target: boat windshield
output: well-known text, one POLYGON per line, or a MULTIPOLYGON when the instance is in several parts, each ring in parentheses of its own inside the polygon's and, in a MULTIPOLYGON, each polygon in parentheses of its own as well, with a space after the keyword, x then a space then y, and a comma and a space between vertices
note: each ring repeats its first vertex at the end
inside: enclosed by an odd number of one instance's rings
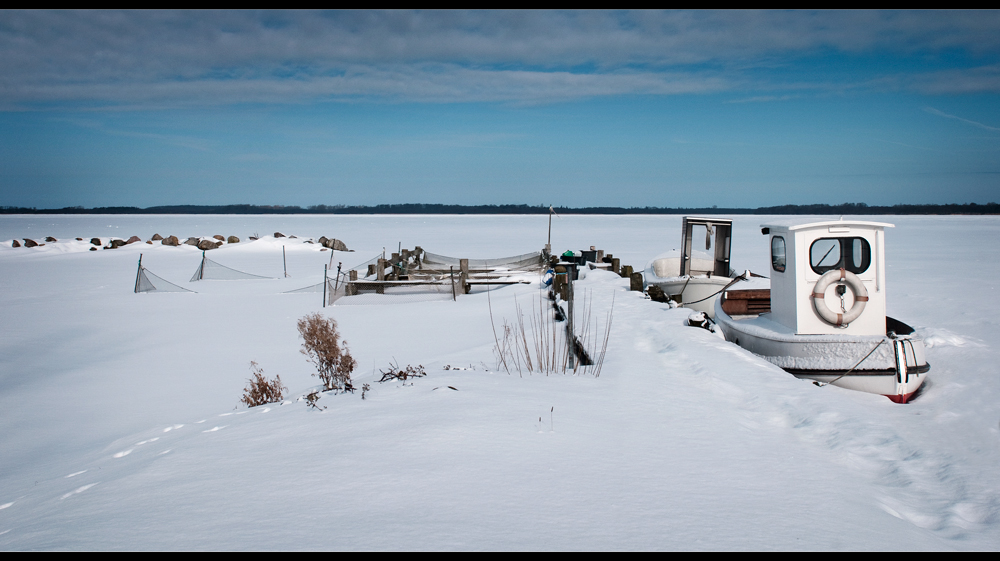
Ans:
POLYGON ((810 248, 810 263, 812 270, 818 274, 822 274, 830 270, 843 268, 853 273, 858 274, 865 272, 870 266, 871 260, 871 250, 870 245, 866 239, 858 237, 848 237, 846 238, 822 238, 815 241, 810 248))

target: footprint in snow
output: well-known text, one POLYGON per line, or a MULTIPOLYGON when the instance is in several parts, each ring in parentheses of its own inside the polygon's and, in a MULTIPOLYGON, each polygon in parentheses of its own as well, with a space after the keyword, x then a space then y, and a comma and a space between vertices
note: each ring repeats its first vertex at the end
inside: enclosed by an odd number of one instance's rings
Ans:
POLYGON ((216 426, 211 429, 203 431, 205 433, 211 432, 215 432, 220 430, 223 428, 225 428, 225 426, 216 426))
POLYGON ((266 413, 270 411, 272 409, 268 408, 266 408, 262 410, 261 413, 266 413))
POLYGON ((10 502, 0 505, 0 510, 2 510, 8 508, 14 504, 13 500, 12 502, 10 502))
POLYGON ((164 433, 181 428, 185 425, 181 424, 175 424, 175 425, 168 427, 163 430, 164 433))
POLYGON ((129 454, 134 450, 132 449, 128 449, 130 450, 121 451, 113 455, 114 458, 121 458, 128 455, 129 454))
POLYGON ((96 483, 92 483, 79 487, 79 488, 64 495, 59 500, 63 500, 69 497, 83 492, 98 484, 96 483))
POLYGON ((86 472, 88 470, 84 470, 76 472, 74 472, 64 477, 66 478, 71 478, 82 474, 86 472))

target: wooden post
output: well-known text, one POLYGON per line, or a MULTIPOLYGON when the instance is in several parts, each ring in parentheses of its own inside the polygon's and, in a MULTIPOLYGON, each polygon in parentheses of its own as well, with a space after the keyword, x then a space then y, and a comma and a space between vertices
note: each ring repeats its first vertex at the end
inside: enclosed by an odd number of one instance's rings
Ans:
POLYGON ((574 329, 574 297, 573 282, 567 274, 567 284, 566 288, 567 298, 567 327, 568 363, 568 368, 575 370, 576 346, 576 341, 574 329))
MULTIPOLYGON (((376 267, 376 273, 378 281, 385 281, 385 270, 386 260, 383 258, 379 258, 376 267)), ((376 294, 384 294, 384 286, 380 285, 376 288, 376 294)))
POLYGON ((327 298, 328 271, 328 267, 325 263, 324 267, 324 271, 323 294, 323 307, 326 308, 327 298))
POLYGON ((624 278, 630 278, 633 272, 633 268, 629 265, 621 266, 620 276, 624 278))
POLYGON ((612 258, 611 265, 612 263, 612 271, 617 274, 620 274, 620 259, 618 258, 612 258))
POLYGON ((547 253, 551 255, 551 232, 552 214, 554 214, 554 210, 551 205, 549 210, 548 229, 548 233, 547 242, 545 248, 547 253))
POLYGON ((563 265, 557 265, 554 270, 553 291, 559 295, 563 300, 567 300, 567 291, 568 273, 566 267, 563 265))
POLYGON ((604 250, 597 250, 596 261, 596 263, 603 263, 604 261, 604 250))
POLYGON ((450 272, 451 284, 453 295, 453 301, 457 301, 455 282, 454 267, 449 265, 450 272))
MULTIPOLYGON (((352 284, 347 284, 345 288, 345 294, 349 296, 356 295, 357 290, 356 285, 352 284)), ((358 274, 357 270, 351 270, 349 273, 349 277, 350 281, 358 281, 358 274)))
POLYGON ((460 279, 464 294, 469 294, 471 290, 471 286, 468 282, 469 278, 469 259, 460 259, 460 268, 461 272, 460 279))
POLYGON ((630 276, 630 290, 642 292, 643 290, 643 274, 639 272, 633 272, 630 276))

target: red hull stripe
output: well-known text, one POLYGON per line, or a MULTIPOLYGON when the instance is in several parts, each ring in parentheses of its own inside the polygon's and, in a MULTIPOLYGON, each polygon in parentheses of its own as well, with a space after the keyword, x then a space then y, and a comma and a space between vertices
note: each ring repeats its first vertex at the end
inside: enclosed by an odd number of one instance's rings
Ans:
POLYGON ((893 402, 903 404, 907 403, 916 392, 916 391, 900 395, 899 394, 895 395, 884 395, 888 398, 893 402))

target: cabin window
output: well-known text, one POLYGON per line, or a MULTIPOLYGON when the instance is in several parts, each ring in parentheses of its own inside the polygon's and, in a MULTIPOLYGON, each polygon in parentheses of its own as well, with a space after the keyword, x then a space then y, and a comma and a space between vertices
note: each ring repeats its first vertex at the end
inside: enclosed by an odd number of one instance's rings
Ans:
POLYGON ((853 273, 858 274, 865 272, 871 265, 871 250, 870 245, 866 239, 858 237, 851 238, 822 238, 813 242, 810 248, 810 263, 812 270, 818 274, 822 274, 830 270, 843 268, 853 273))
POLYGON ((776 236, 771 239, 771 246, 772 268, 778 272, 784 272, 786 267, 786 248, 784 238, 776 236))

